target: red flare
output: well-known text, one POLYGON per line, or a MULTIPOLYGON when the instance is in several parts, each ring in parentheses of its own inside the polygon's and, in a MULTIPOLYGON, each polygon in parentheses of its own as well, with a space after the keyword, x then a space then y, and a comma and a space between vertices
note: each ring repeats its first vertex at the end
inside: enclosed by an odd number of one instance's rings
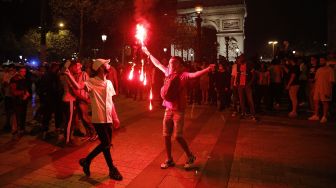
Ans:
POLYGON ((153 98, 152 89, 151 87, 150 92, 149 99, 152 100, 153 98))
POLYGON ((150 112, 153 108, 152 105, 152 102, 150 100, 149 108, 150 112))
POLYGON ((143 83, 145 87, 147 84, 147 77, 145 72, 144 74, 144 80, 143 83))
POLYGON ((141 61, 142 65, 140 73, 140 77, 139 78, 141 82, 144 81, 144 60, 142 59, 141 61))
POLYGON ((143 25, 139 24, 137 24, 136 27, 136 33, 135 37, 138 39, 142 46, 144 44, 144 40, 145 40, 147 33, 146 35, 146 30, 143 25))
POLYGON ((134 65, 135 65, 134 63, 129 74, 128 79, 131 80, 133 79, 134 73, 134 65))

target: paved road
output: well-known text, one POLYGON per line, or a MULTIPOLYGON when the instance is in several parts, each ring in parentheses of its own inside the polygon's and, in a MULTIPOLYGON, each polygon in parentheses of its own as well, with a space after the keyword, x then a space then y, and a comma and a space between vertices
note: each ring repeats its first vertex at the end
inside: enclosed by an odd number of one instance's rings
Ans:
POLYGON ((0 187, 135 187, 336 187, 336 127, 334 123, 323 125, 298 119, 291 119, 281 116, 261 116, 259 122, 232 118, 228 112, 219 112, 211 106, 190 106, 186 113, 185 136, 197 158, 195 168, 187 172, 182 168, 186 158, 182 151, 176 143, 173 144, 173 156, 178 166, 163 171, 159 167, 161 162, 165 160, 165 153, 163 148, 162 131, 161 125, 162 121, 163 109, 158 107, 149 113, 147 109, 147 102, 134 101, 130 99, 119 97, 116 104, 123 128, 114 132, 112 154, 114 162, 124 176, 124 180, 120 182, 110 180, 103 156, 98 156, 91 164, 91 178, 85 177, 78 163, 78 159, 86 155, 97 143, 84 142, 77 138, 75 147, 63 148, 56 146, 54 140, 44 141, 35 136, 26 135, 18 141, 12 141, 10 133, 0 133, 0 187))

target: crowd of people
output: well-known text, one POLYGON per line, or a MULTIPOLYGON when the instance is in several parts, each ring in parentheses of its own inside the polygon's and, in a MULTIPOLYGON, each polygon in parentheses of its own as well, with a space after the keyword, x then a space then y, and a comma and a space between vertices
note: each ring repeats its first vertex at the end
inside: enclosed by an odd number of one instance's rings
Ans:
MULTIPOLYGON (((319 120, 323 123, 328 122, 328 113, 335 113, 328 107, 334 104, 334 74, 335 54, 304 57, 297 57, 289 52, 280 50, 271 62, 264 62, 257 60, 247 60, 244 54, 240 55, 235 62, 229 62, 224 59, 218 62, 216 68, 207 74, 191 80, 186 84, 188 104, 207 104, 217 106, 220 111, 228 108, 233 109, 232 117, 237 115, 241 118, 250 118, 256 121, 256 114, 279 109, 280 105, 288 107, 288 117, 298 117, 298 108, 304 106, 313 113, 309 120, 319 120), (319 115, 321 105, 322 116, 319 115)), ((3 71, 1 77, 1 89, 6 119, 4 127, 5 131, 11 131, 15 138, 25 133, 25 125, 28 101, 32 98, 39 98, 39 107, 35 113, 34 118, 41 124, 42 138, 46 139, 49 135, 50 120, 54 115, 55 123, 55 132, 59 135, 62 131, 67 144, 71 144, 72 131, 76 135, 84 136, 78 124, 84 125, 87 140, 96 140, 97 136, 90 122, 90 103, 88 93, 69 86, 68 81, 62 73, 65 69, 69 69, 79 82, 85 82, 91 75, 90 61, 67 61, 63 63, 52 63, 42 66, 38 69, 29 69, 28 67, 11 65, 3 66, 3 71)), ((132 65, 112 66, 107 78, 112 81, 117 94, 122 94, 135 100, 144 100, 148 94, 150 84, 153 89, 153 93, 158 105, 161 105, 160 91, 164 78, 164 74, 153 66, 147 68, 149 84, 145 87, 138 79, 128 80, 128 74, 132 65)), ((183 62, 185 70, 196 73, 210 63, 205 61, 201 63, 183 62)), ((162 65, 168 65, 168 60, 163 58, 162 65)), ((139 71, 134 71, 136 75, 139 71)))
POLYGON ((101 116, 108 109, 114 111, 112 96, 117 95, 124 95, 135 100, 144 100, 148 94, 151 86, 157 105, 166 107, 163 124, 164 133, 167 156, 167 160, 161 164, 161 168, 167 168, 175 165, 171 153, 171 136, 175 137, 185 151, 188 159, 184 167, 190 167, 196 158, 190 150, 182 135, 184 118, 184 111, 187 104, 206 105, 212 105, 220 111, 229 109, 232 115, 244 119, 258 120, 261 113, 266 112, 278 111, 283 107, 288 110, 288 118, 300 117, 299 108, 305 108, 312 113, 308 120, 326 123, 335 112, 335 84, 336 58, 334 53, 301 57, 295 56, 288 47, 288 42, 284 41, 284 48, 279 49, 271 62, 263 62, 257 59, 249 59, 243 54, 239 55, 233 63, 223 59, 213 63, 207 62, 185 62, 179 57, 173 56, 169 61, 163 57, 160 62, 144 47, 143 51, 153 64, 147 63, 145 69, 149 84, 144 84, 137 79, 129 80, 130 69, 135 68, 134 77, 138 77, 144 67, 133 64, 115 64, 103 59, 87 60, 69 60, 63 63, 53 62, 44 64, 36 69, 14 64, 3 66, 0 78, 1 88, 1 96, 4 106, 5 121, 3 127, 4 131, 11 132, 15 140, 27 133, 26 126, 27 109, 29 104, 37 101, 38 107, 33 116, 38 125, 38 132, 42 139, 47 139, 54 135, 63 146, 73 146, 73 136, 80 136, 84 139, 93 142, 98 138, 102 143, 87 156, 79 161, 86 175, 90 175, 89 166, 93 158, 101 152, 103 152, 110 170, 110 176, 114 179, 121 180, 122 176, 114 166, 109 151, 112 129, 119 129, 119 121, 116 114, 101 116), (178 102, 170 102, 160 97, 160 90, 164 82, 164 78, 173 73, 181 73, 181 90, 178 102), (111 93, 110 100, 102 100, 107 93, 111 93), (53 116, 54 122, 52 130, 51 120, 53 116), (104 111, 98 113, 99 109, 104 111))

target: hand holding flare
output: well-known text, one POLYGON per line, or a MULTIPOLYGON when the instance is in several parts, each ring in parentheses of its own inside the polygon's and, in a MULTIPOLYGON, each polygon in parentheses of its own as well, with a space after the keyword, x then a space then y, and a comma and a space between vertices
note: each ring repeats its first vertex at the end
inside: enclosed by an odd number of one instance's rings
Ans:
MULTIPOLYGON (((146 36, 147 35, 146 30, 143 25, 139 24, 137 24, 136 29, 136 33, 135 37, 140 43, 142 48, 144 48, 147 50, 147 53, 146 53, 149 57, 149 52, 146 47, 144 47, 144 43, 146 36)), ((140 76, 139 78, 142 83, 143 81, 144 86, 148 85, 147 84, 147 75, 145 71, 144 70, 144 60, 141 60, 142 65, 141 68, 140 76)), ((150 89, 149 106, 149 107, 150 112, 153 108, 152 103, 153 96, 152 92, 152 88, 150 89)), ((133 78, 134 65, 131 70, 130 74, 131 76, 131 73, 133 78)))

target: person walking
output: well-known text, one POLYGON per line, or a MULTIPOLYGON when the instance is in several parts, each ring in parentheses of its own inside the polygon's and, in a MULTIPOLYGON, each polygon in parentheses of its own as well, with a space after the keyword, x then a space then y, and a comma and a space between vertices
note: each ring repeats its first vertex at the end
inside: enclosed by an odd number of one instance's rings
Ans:
MULTIPOLYGON (((154 56, 152 56, 146 47, 141 48, 145 54, 148 55, 153 64, 165 74, 166 79, 175 74, 177 75, 178 81, 178 88, 175 90, 177 94, 175 101, 169 101, 165 99, 163 100, 163 104, 166 108, 163 121, 163 133, 167 158, 165 162, 161 164, 161 168, 164 169, 175 166, 172 155, 171 150, 171 138, 174 132, 174 136, 186 154, 187 156, 187 160, 183 167, 186 169, 190 169, 196 159, 195 155, 191 152, 189 147, 186 141, 183 136, 184 119, 185 115, 185 110, 187 103, 187 81, 190 79, 199 77, 209 72, 214 68, 214 64, 209 65, 209 67, 192 73, 183 71, 183 61, 181 57, 175 56, 170 58, 168 66, 165 66, 158 61, 154 56)), ((162 88, 161 90, 161 97, 162 95, 162 88)))
POLYGON ((92 71, 94 76, 86 81, 78 84, 71 74, 69 70, 67 70, 64 72, 68 77, 71 83, 76 89, 80 89, 84 88, 89 94, 92 107, 92 123, 95 129, 99 139, 101 143, 86 156, 86 157, 79 160, 79 164, 82 166, 84 173, 88 176, 90 176, 90 165, 92 161, 96 156, 102 152, 104 156, 106 162, 109 168, 109 174, 110 178, 120 181, 124 178, 122 176, 113 163, 110 150, 112 137, 112 126, 119 126, 120 123, 112 98, 116 94, 113 86, 111 81, 106 79, 110 65, 108 64, 110 60, 101 59, 97 59, 93 61, 92 67, 92 71))

